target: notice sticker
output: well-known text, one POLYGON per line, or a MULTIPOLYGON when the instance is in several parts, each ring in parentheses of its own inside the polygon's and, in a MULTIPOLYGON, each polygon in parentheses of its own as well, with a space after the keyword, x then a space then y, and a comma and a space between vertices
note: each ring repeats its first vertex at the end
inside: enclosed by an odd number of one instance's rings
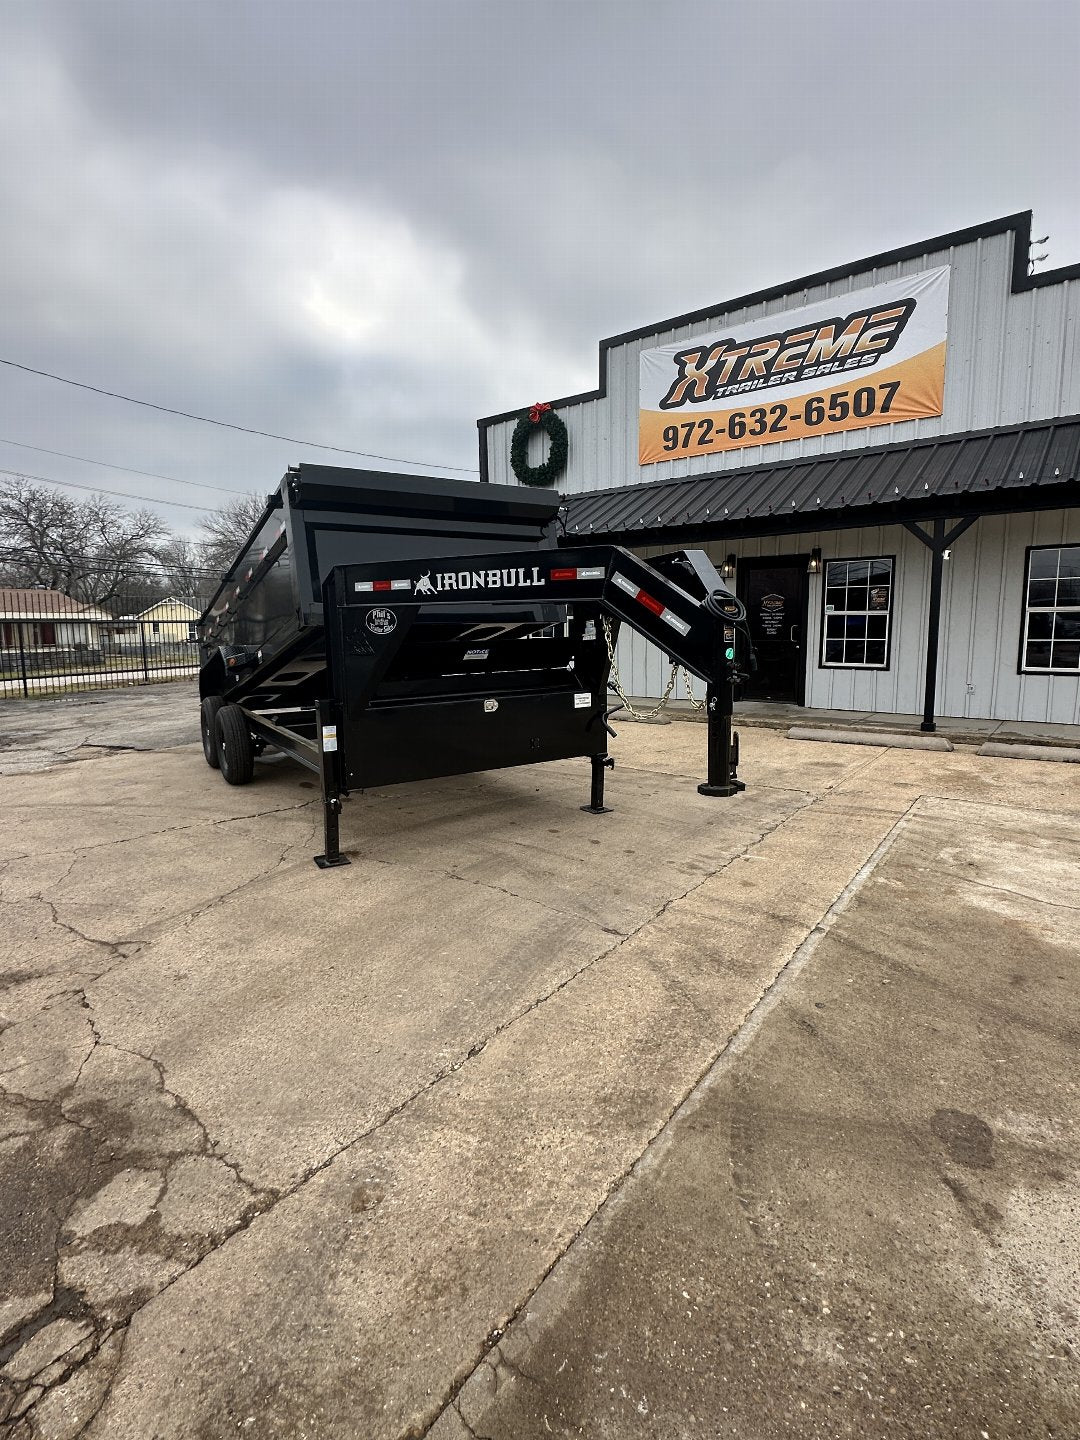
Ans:
POLYGON ((591 704, 591 695, 587 692, 579 692, 574 694, 574 709, 590 708, 591 704))
POLYGON ((321 734, 322 736, 322 751, 329 752, 337 751, 338 747, 337 730, 336 726, 323 726, 321 734))

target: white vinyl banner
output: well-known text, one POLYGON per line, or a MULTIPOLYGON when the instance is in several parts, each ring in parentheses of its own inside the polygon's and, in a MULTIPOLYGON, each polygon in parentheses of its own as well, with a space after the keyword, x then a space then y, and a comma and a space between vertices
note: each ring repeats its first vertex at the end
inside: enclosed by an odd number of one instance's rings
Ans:
POLYGON ((640 353, 639 464, 774 443, 788 439, 880 425, 943 413, 949 267, 945 266, 777 314, 640 353))

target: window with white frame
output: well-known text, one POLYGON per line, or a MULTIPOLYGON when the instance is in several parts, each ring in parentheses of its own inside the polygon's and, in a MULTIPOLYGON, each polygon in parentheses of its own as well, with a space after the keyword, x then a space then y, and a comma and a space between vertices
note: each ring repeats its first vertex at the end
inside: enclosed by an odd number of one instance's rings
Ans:
POLYGON ((825 569, 824 604, 821 663, 824 667, 887 669, 889 662, 894 582, 894 561, 892 557, 826 561, 825 569))
POLYGON ((1080 545, 1032 547, 1028 552, 1023 633, 1021 651, 1021 669, 1025 672, 1075 675, 1080 673, 1080 545))

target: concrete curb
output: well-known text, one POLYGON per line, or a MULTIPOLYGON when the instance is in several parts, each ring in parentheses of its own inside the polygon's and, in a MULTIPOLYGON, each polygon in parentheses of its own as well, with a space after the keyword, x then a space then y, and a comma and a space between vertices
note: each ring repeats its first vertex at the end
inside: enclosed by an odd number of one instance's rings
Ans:
MULTIPOLYGON (((987 743, 1031 746, 1040 749, 1054 748, 1077 749, 1076 741, 1057 735, 1037 735, 1027 738, 1020 730, 1007 728, 1015 722, 988 721, 982 729, 967 728, 953 717, 943 717, 942 724, 946 728, 936 733, 956 747, 977 749, 987 743)), ((795 719, 788 707, 781 707, 781 713, 776 716, 735 712, 732 723, 739 730, 764 729, 787 732, 795 719)), ((665 716, 676 722, 704 723, 706 716, 700 712, 680 708, 684 702, 673 702, 664 711, 665 716)), ((797 728, 813 729, 818 736, 823 728, 846 732, 847 723, 824 717, 816 724, 812 709, 805 723, 797 728)), ((905 735, 918 739, 926 738, 915 724, 903 730, 884 730, 879 733, 891 737, 905 735)), ((854 727, 862 733, 873 735, 880 732, 866 728, 871 722, 863 720, 862 725, 854 727)), ((657 701, 644 698, 633 702, 647 708, 657 701)), ((899 744, 899 740, 891 739, 880 743, 899 744)), ((1061 729, 1078 729, 1061 725, 1061 729)))
POLYGON ((821 728, 802 726, 794 726, 787 730, 787 738, 795 740, 816 741, 876 746, 887 748, 903 748, 939 751, 953 751, 954 745, 942 735, 932 734, 912 734, 884 731, 876 731, 841 728, 821 728))
POLYGON ((1032 760, 1080 763, 1080 748, 1071 747, 988 741, 981 746, 977 753, 981 756, 1032 760))

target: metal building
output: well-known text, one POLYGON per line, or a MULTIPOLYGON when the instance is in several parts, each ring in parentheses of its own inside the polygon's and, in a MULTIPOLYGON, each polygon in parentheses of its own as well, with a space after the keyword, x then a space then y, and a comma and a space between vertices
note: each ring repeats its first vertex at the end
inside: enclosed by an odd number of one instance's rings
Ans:
MULTIPOLYGON (((745 696, 828 708, 923 714, 924 729, 934 729, 935 715, 1080 724, 1080 265, 1032 273, 1030 211, 864 259, 602 341, 599 389, 552 402, 568 433, 568 462, 561 479, 568 539, 622 543, 647 554, 680 546, 704 547, 746 600, 760 663, 745 696)), ((509 453, 520 410, 479 420, 482 479, 515 484, 509 453)), ((663 655, 635 636, 619 658, 625 685, 636 696, 659 694, 667 668, 663 655)))

